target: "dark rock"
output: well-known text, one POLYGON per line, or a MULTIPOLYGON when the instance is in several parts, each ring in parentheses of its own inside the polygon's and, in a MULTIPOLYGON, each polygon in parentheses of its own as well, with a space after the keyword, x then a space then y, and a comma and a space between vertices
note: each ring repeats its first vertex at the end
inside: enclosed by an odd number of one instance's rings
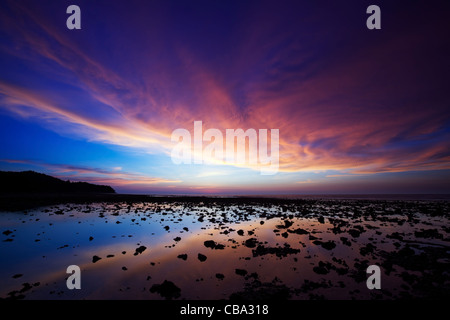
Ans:
POLYGON ((7 236, 12 233, 13 233, 13 231, 7 230, 2 233, 3 234, 7 236))
POLYGON ((212 240, 206 240, 208 241, 204 241, 204 246, 208 248, 214 249, 216 246, 216 242, 212 240))
MULTIPOLYGON (((301 228, 299 228, 292 230, 290 229, 286 230, 290 233, 293 233, 301 235, 304 234, 309 234, 309 232, 301 228)), ((312 237, 314 236, 309 236, 312 237)))
POLYGON ((137 255, 142 253, 143 252, 147 249, 145 246, 141 246, 137 248, 136 249, 134 255, 137 256, 137 255))
POLYGON ((176 298, 180 297, 181 293, 181 289, 176 286, 173 282, 165 280, 162 284, 156 284, 151 287, 150 292, 155 293, 155 292, 159 294, 163 297, 168 300, 176 299, 176 298))
POLYGON ((235 272, 237 275, 244 276, 248 273, 247 270, 243 269, 235 269, 235 272))
POLYGON ((203 262, 208 258, 206 256, 200 253, 198 253, 198 260, 202 262, 203 262))
POLYGON ((353 237, 356 238, 360 236, 361 232, 359 230, 355 229, 350 229, 349 231, 348 229, 348 233, 353 237))
POLYGON ((360 254, 363 256, 367 255, 369 253, 373 253, 373 252, 376 247, 370 243, 365 246, 360 248, 360 254))
POLYGON ((176 257, 186 261, 188 256, 187 254, 181 254, 176 257))
POLYGON ((96 263, 98 261, 102 259, 96 255, 94 255, 92 259, 92 263, 96 263))
POLYGON ((255 238, 251 238, 247 239, 244 243, 245 246, 249 248, 253 248, 256 247, 257 241, 257 239, 255 238))
POLYGON ((225 276, 224 275, 220 273, 216 273, 216 275, 215 275, 217 279, 222 280, 223 280, 225 276))
POLYGON ((257 248, 252 250, 253 257, 261 256, 263 255, 270 254, 274 254, 278 257, 285 257, 289 254, 295 254, 300 252, 300 250, 298 249, 291 248, 289 244, 284 244, 284 246, 282 247, 265 247, 262 245, 258 245, 258 247, 257 248))

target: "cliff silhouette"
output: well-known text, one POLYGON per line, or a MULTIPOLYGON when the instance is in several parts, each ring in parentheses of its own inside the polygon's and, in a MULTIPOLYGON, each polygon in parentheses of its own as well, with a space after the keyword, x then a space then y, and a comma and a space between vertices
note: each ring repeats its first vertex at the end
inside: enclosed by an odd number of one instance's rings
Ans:
POLYGON ((66 181, 44 174, 33 171, 12 172, 10 171, 0 171, 0 193, 29 193, 33 194, 40 193, 65 193, 70 194, 74 193, 79 194, 83 193, 87 194, 94 193, 115 193, 115 191, 112 187, 103 185, 97 185, 85 182, 74 182, 66 181))

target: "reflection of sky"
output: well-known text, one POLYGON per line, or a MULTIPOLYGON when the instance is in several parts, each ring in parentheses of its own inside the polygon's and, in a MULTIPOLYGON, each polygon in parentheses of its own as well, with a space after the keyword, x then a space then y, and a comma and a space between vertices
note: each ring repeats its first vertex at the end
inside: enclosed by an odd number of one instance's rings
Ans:
MULTIPOLYGON (((30 292, 24 292, 27 298, 87 298, 160 299, 160 295, 148 293, 151 285, 161 283, 165 280, 171 281, 181 288, 183 297, 195 299, 208 297, 212 299, 227 298, 234 292, 242 290, 245 284, 252 281, 234 273, 236 268, 248 270, 248 274, 257 273, 260 282, 271 282, 276 277, 289 287, 300 288, 306 279, 310 281, 321 281, 321 277, 311 269, 321 261, 331 261, 332 257, 345 260, 352 271, 355 258, 362 259, 359 248, 373 242, 378 250, 395 251, 394 240, 385 237, 394 232, 404 233, 406 241, 414 239, 414 230, 443 227, 447 222, 442 217, 430 218, 417 213, 414 217, 422 222, 409 223, 405 215, 388 215, 393 222, 375 220, 369 217, 352 224, 364 226, 365 231, 357 239, 344 232, 336 235, 331 231, 333 227, 328 218, 345 221, 354 208, 346 205, 330 206, 320 203, 307 209, 307 217, 287 218, 290 214, 297 216, 297 211, 283 211, 276 205, 265 207, 183 205, 160 207, 161 211, 152 206, 132 205, 128 213, 128 204, 121 204, 117 210, 114 205, 93 205, 89 206, 73 205, 53 207, 48 213, 43 210, 31 211, 26 215, 14 213, 3 213, 0 217, 0 229, 14 231, 9 236, 1 234, 0 253, 4 262, 0 266, 0 277, 2 285, 1 297, 13 290, 20 290, 22 283, 41 283, 30 292), (287 244, 301 252, 281 258, 272 253, 254 257, 252 249, 243 244, 248 238, 255 238, 266 247, 279 248, 287 244), (82 273, 82 291, 70 291, 65 287, 66 267, 72 264, 80 266, 82 273), (331 240, 336 242, 336 249, 329 251, 313 243, 310 234, 324 242, 331 240), (299 235, 278 227, 287 219, 292 222, 291 231, 301 227, 310 233, 299 235), (225 246, 225 250, 214 250, 203 246, 206 240, 212 240, 225 246), (142 245, 147 248, 142 254, 134 255, 136 248, 142 245), (343 236, 353 243, 347 247, 338 239, 343 236), (201 263, 197 258, 198 253, 206 254, 207 260, 201 263), (318 223, 317 216, 326 215, 325 223, 318 223), (225 280, 217 280, 216 273, 223 273, 225 280), (188 254, 186 262, 177 256, 181 254, 188 254), (94 255, 100 256, 101 260, 91 263, 94 255), (59 209, 64 210, 64 215, 52 214, 59 209), (205 214, 203 222, 198 221, 201 211, 205 214), (255 212, 243 218, 250 208, 255 212), (60 296, 52 295, 51 291, 60 292, 60 296), (16 274, 24 274, 16 279, 11 277, 16 274), (15 239, 11 242, 2 242, 8 238, 15 239), (273 218, 263 218, 265 212, 273 218), (398 224, 395 219, 403 220, 403 224, 398 224), (276 216, 282 211, 286 216, 276 216), (238 230, 243 230, 243 235, 239 235, 238 230)), ((374 205, 360 205, 359 210, 365 211, 371 208, 377 212, 383 207, 383 215, 395 212, 395 205, 391 208, 388 204, 374 205)), ((329 276, 334 281, 342 281, 347 284, 346 295, 355 285, 354 279, 347 277, 337 277, 332 271, 329 276)), ((386 277, 386 286, 399 287, 398 276, 386 277)), ((382 264, 379 257, 363 256, 375 264, 382 264)), ((445 246, 445 240, 428 240, 445 246)), ((345 224, 344 230, 352 227, 345 224)))
POLYGON ((163 1, 145 3, 141 1, 102 2, 78 1, 82 14, 82 30, 69 31, 65 28, 67 3, 50 1, 7 1, 0 3, 0 170, 35 170, 63 178, 111 185, 121 192, 180 194, 189 193, 243 194, 254 193, 449 193, 449 97, 447 93, 449 79, 448 3, 441 1, 432 5, 416 2, 407 6, 390 1, 378 3, 383 13, 382 30, 370 31, 365 28, 366 5, 361 2, 350 3, 327 1, 320 5, 302 1, 260 1, 192 2, 185 4, 163 1), (273 176, 262 176, 250 166, 238 167, 220 162, 213 165, 174 165, 170 158, 172 131, 178 128, 192 129, 195 120, 203 120, 204 128, 231 129, 280 129, 280 172, 273 176))

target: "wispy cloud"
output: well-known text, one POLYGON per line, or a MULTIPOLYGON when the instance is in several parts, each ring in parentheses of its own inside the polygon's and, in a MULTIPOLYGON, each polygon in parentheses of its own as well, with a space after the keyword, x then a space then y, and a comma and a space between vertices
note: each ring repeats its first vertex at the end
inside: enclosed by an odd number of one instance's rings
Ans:
POLYGON ((66 164, 54 164, 28 160, 6 159, 0 159, 1 162, 32 165, 40 168, 47 173, 64 180, 82 181, 100 184, 109 184, 113 186, 144 185, 165 184, 178 183, 183 182, 180 180, 173 180, 155 177, 151 177, 139 173, 119 172, 114 168, 110 170, 70 165, 66 164))
MULTIPOLYGON (((283 23, 283 14, 267 20, 265 24, 256 23, 270 13, 260 9, 249 15, 248 27, 238 35, 228 58, 224 55, 223 61, 206 61, 198 53, 199 49, 177 37, 171 46, 170 57, 165 58, 158 48, 165 46, 164 36, 153 32, 149 41, 141 44, 146 50, 145 57, 134 51, 129 53, 141 59, 115 59, 116 66, 106 62, 109 52, 88 50, 42 16, 19 3, 8 2, 11 14, 0 12, 3 30, 11 37, 13 46, 0 46, 5 53, 31 63, 38 71, 85 94, 84 102, 76 95, 44 91, 0 77, 0 108, 18 116, 42 123, 53 123, 52 130, 69 131, 88 140, 140 149, 150 153, 170 155, 173 144, 170 140, 170 133, 177 128, 191 129, 195 120, 202 120, 205 128, 217 128, 224 131, 228 128, 280 129, 280 171, 289 172, 325 170, 343 171, 350 174, 366 174, 420 170, 450 169, 449 98, 442 97, 441 86, 425 85, 422 78, 428 75, 427 66, 418 67, 421 63, 436 68, 431 60, 421 60, 428 47, 436 50, 438 42, 429 39, 427 30, 419 34, 403 28, 400 35, 386 37, 383 43, 357 40, 360 46, 336 46, 324 51, 318 41, 311 41, 306 49, 296 33, 287 28, 279 28, 283 23), (23 19, 14 19, 19 13, 23 19)), ((102 173, 78 168, 77 174, 103 174, 105 181, 124 184, 141 182, 145 184, 179 182, 130 174, 115 170, 102 173)), ((315 38, 320 39, 330 31, 325 28, 314 28, 315 38)), ((71 168, 57 167, 50 168, 68 176, 71 168)), ((126 41, 127 27, 124 23, 125 32, 117 34, 118 40, 126 41)), ((215 176, 221 173, 204 171, 198 177, 215 176)), ((347 40, 343 36, 335 41, 347 40)), ((136 19, 144 18, 136 13, 136 19)), ((433 21, 428 26, 432 31, 433 21)), ((296 183, 311 183, 307 180, 296 183)))

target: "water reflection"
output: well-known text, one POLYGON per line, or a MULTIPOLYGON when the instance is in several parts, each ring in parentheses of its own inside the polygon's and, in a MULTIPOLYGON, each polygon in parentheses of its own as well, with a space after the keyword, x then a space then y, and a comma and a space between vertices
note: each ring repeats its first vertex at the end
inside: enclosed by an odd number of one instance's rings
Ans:
MULTIPOLYGON (((0 253, 3 259, 0 269, 1 289, 0 296, 31 299, 163 299, 168 296, 151 289, 167 280, 179 287, 181 299, 267 298, 274 297, 297 299, 325 298, 332 299, 351 299, 390 298, 410 296, 425 296, 430 293, 417 291, 424 284, 431 285, 427 276, 449 266, 448 216, 437 217, 419 212, 398 212, 397 207, 405 208, 401 202, 392 202, 389 206, 364 202, 346 202, 333 206, 329 203, 316 203, 314 207, 271 205, 211 205, 180 203, 99 204, 87 205, 60 205, 23 213, 4 213, 0 215, 1 239, 0 253), (383 267, 383 291, 369 291, 365 285, 367 265, 378 264, 383 267), (80 265, 82 275, 81 290, 68 290, 65 282, 67 265, 80 265), (420 270, 414 267, 422 258, 431 261, 420 270)), ((449 289, 444 284, 449 276, 441 272, 442 282, 431 288, 438 293, 449 289)), ((417 206, 411 206, 411 211, 417 210, 417 206)))

